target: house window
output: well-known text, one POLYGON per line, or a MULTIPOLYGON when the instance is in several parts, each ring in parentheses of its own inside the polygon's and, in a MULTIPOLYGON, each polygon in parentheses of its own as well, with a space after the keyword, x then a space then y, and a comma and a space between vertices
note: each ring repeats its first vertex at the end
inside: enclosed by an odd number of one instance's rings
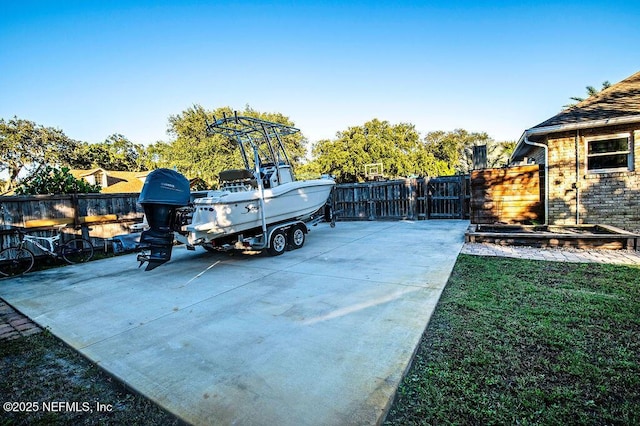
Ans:
POLYGON ((625 171, 633 169, 633 159, 630 134, 617 134, 591 138, 586 138, 587 152, 587 171, 593 173, 616 171, 625 171))
POLYGON ((104 180, 104 175, 102 171, 100 169, 93 174, 94 178, 94 184, 99 184, 102 188, 106 187, 104 180))

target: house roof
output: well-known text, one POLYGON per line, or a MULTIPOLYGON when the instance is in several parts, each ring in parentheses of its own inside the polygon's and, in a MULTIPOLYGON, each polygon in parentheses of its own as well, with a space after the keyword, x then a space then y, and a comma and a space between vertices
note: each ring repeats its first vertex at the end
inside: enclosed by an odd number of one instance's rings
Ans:
POLYGON ((101 193, 140 193, 144 183, 144 179, 149 172, 110 171, 101 168, 91 169, 92 170, 73 169, 69 171, 75 178, 84 178, 97 172, 101 172, 107 175, 108 185, 109 186, 101 188, 101 193))
POLYGON ((622 124, 640 123, 640 71, 588 98, 573 107, 564 110, 558 114, 525 131, 518 142, 511 157, 512 161, 525 155, 534 147, 524 144, 525 139, 539 140, 548 134, 581 129, 604 127, 622 124))
POLYGON ((588 98, 571 108, 565 110, 545 121, 533 127, 535 129, 603 120, 607 120, 631 116, 636 116, 640 122, 640 71, 633 75, 588 98))

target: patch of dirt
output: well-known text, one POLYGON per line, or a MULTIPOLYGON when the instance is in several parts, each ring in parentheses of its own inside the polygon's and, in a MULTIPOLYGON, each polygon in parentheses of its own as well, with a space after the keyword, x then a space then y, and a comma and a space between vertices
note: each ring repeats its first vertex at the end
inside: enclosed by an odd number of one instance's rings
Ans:
POLYGON ((116 424, 181 425, 182 422, 146 398, 127 389, 121 384, 48 332, 45 331, 31 336, 15 338, 0 345, 0 369, 2 376, 0 383, 0 399, 3 404, 2 411, 2 424, 21 425, 93 425, 116 424))

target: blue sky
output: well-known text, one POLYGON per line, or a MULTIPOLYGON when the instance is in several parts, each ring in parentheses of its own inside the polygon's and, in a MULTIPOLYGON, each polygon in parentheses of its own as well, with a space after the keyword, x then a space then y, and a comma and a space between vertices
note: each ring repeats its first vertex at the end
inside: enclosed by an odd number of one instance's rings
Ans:
POLYGON ((118 132, 139 144, 171 139, 166 133, 168 118, 197 103, 208 109, 226 106, 242 110, 246 104, 259 111, 278 112, 290 117, 310 141, 334 137, 337 132, 373 119, 413 123, 420 132, 461 128, 471 131, 484 131, 497 140, 517 140, 523 131, 558 113, 571 96, 584 96, 587 84, 599 87, 604 80, 615 83, 640 70, 640 1, 391 1, 202 1, 16 1, 0 0, 0 118, 18 117, 63 130, 70 138, 97 143, 118 132))

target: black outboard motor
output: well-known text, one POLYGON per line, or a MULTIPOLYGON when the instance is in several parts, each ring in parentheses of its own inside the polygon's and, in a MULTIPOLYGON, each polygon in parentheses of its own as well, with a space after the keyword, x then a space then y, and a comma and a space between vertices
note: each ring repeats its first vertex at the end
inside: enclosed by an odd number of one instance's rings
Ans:
POLYGON ((138 254, 138 260, 142 263, 149 262, 145 270, 150 270, 170 260, 174 237, 173 231, 176 209, 187 205, 190 200, 190 191, 189 182, 184 176, 177 172, 169 169, 157 169, 148 174, 138 200, 144 210, 150 229, 142 232, 140 239, 141 248, 150 249, 150 254, 138 254))

